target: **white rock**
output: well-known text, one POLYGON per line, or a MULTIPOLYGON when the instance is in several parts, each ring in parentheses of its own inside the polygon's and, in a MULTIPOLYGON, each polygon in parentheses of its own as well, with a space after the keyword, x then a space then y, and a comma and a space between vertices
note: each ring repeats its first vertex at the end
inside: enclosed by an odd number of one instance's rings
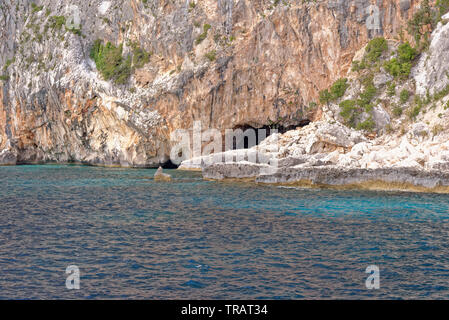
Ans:
POLYGON ((106 13, 109 9, 111 5, 111 2, 109 1, 105 1, 103 2, 102 2, 98 8, 98 10, 101 15, 105 15, 106 13))
POLYGON ((412 74, 416 83, 416 93, 420 95, 425 95, 428 89, 431 95, 445 88, 449 81, 447 74, 449 70, 449 23, 443 24, 439 23, 437 27, 433 32, 431 41, 428 52, 422 55, 416 67, 413 69, 412 74))

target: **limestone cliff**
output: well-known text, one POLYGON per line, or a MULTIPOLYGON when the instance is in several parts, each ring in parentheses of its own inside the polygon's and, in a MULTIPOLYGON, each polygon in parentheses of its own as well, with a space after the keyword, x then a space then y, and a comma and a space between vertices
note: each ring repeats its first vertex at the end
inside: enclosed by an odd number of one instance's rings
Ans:
POLYGON ((133 166, 156 166, 167 161, 170 148, 170 133, 177 128, 191 128, 194 120, 202 121, 203 128, 211 127, 222 129, 247 125, 258 127, 275 123, 286 127, 319 117, 316 105, 319 91, 347 73, 356 52, 367 44, 369 39, 381 35, 392 40, 400 37, 406 23, 415 11, 420 1, 404 0, 305 1, 301 0, 134 0, 112 1, 0 0, 0 7, 0 107, 0 163, 44 162, 48 161, 133 166), (132 69, 130 76, 119 83, 105 79, 90 56, 91 49, 97 39, 122 47, 124 58, 138 48, 149 55, 144 64, 132 69))
MULTIPOLYGON (((272 183, 313 187, 323 187, 383 189, 449 193, 449 67, 447 60, 449 51, 449 6, 435 15, 435 24, 425 43, 418 41, 415 49, 407 42, 386 39, 379 37, 372 40, 354 56, 353 66, 343 78, 337 80, 331 87, 320 92, 322 107, 321 119, 301 128, 281 134, 273 134, 258 145, 246 150, 236 150, 199 157, 184 161, 180 168, 202 170, 206 179, 241 179, 264 183, 272 183)), ((436 11, 423 7, 417 17, 436 11)))

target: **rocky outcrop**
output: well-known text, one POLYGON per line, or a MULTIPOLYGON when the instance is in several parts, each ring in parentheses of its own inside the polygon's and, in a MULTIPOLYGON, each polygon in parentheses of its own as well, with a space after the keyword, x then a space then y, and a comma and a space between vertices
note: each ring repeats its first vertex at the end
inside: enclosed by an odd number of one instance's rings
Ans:
POLYGON ((162 167, 159 167, 154 176, 154 180, 157 181, 162 181, 167 182, 171 181, 171 176, 168 174, 164 173, 162 167))
POLYGON ((334 166, 297 168, 293 167, 278 168, 272 173, 263 173, 256 164, 214 164, 204 169, 204 177, 207 179, 218 180, 237 180, 254 181, 256 183, 315 188, 336 188, 376 190, 431 192, 442 193, 449 193, 449 172, 441 172, 437 170, 426 171, 410 168, 385 168, 373 169, 345 168, 334 166))
MULTIPOLYGON (((376 190, 399 190, 449 193, 449 89, 449 77, 443 77, 437 82, 430 82, 443 88, 422 96, 412 91, 413 87, 413 78, 419 70, 425 73, 431 51, 420 56, 410 78, 396 78, 394 83, 397 87, 392 94, 387 74, 383 67, 376 71, 372 69, 365 70, 357 78, 349 71, 346 91, 340 98, 324 107, 321 120, 282 134, 273 134, 256 146, 248 150, 237 150, 184 161, 180 168, 196 167, 202 169, 204 178, 216 180, 235 179, 259 183, 289 185, 304 187, 349 188, 360 188, 376 190), (348 103, 359 118, 371 111, 371 121, 369 129, 362 127, 356 127, 354 122, 341 124, 349 118, 343 116, 342 108, 348 103), (371 86, 371 96, 365 103, 370 108, 362 108, 357 105, 359 97, 365 93, 367 86, 371 86), (359 78, 365 79, 364 84, 359 78), (413 99, 409 95, 415 95, 413 99)), ((441 36, 447 25, 440 24, 432 35, 432 46, 439 49, 439 54, 446 56, 449 52, 446 43, 449 39, 441 36)), ((396 54, 390 47, 384 58, 386 61, 396 54)), ((397 44, 391 43, 392 48, 398 48, 397 44)))
POLYGON ((4 150, 0 152, 0 164, 5 165, 15 165, 17 162, 17 155, 10 151, 6 149, 4 149, 4 150))
POLYGON ((449 21, 449 13, 442 17, 442 21, 438 25, 432 36, 432 40, 429 47, 429 50, 424 53, 423 57, 418 65, 414 70, 413 76, 416 83, 416 92, 421 95, 432 94, 432 95, 446 88, 449 82, 449 58, 448 54, 449 50, 449 24, 446 23, 449 21))
POLYGON ((167 161, 170 153, 170 133, 179 128, 191 128, 194 121, 200 120, 204 128, 211 127, 221 130, 246 125, 258 127, 274 123, 287 127, 306 119, 313 120, 320 117, 314 104, 319 91, 347 72, 355 52, 374 36, 381 35, 391 38, 396 37, 420 1, 409 0, 377 1, 377 7, 369 0, 339 1, 309 1, 297 0, 283 1, 255 0, 153 1, 127 0, 119 4, 109 1, 3 0, 0 9, 0 65, 2 69, 0 84, 0 149, 2 162, 73 162, 106 165, 139 166, 156 166, 167 161), (90 49, 96 38, 123 45, 123 56, 131 53, 136 43, 151 55, 148 63, 134 71, 128 82, 119 85, 103 79, 89 56, 90 49), (75 23, 78 17, 80 21, 78 28, 71 28, 70 23, 75 23), (68 27, 61 25, 62 17, 69 23, 68 27))
POLYGON ((304 186, 311 187, 351 187, 355 188, 441 192, 449 193, 449 146, 447 134, 437 135, 429 139, 425 132, 430 135, 427 126, 422 123, 416 123, 411 131, 402 137, 388 138, 382 137, 372 141, 366 140, 359 136, 359 132, 354 131, 349 134, 342 135, 338 128, 342 125, 317 122, 298 130, 290 131, 283 135, 269 137, 261 144, 251 150, 231 151, 246 156, 242 161, 224 161, 226 153, 221 157, 215 157, 215 162, 207 161, 195 161, 191 160, 183 162, 181 168, 201 164, 204 178, 216 180, 236 179, 261 183, 304 186), (325 141, 319 135, 315 136, 314 132, 327 132, 325 141), (318 142, 322 143, 319 149, 310 148, 318 142), (251 155, 257 152, 257 157, 251 155))

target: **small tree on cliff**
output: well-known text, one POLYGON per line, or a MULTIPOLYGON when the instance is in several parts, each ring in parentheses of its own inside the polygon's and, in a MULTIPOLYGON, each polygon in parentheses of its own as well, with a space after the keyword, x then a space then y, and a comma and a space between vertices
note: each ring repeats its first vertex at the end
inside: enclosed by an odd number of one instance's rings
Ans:
POLYGON ((330 89, 327 89, 320 91, 319 96, 319 100, 321 104, 327 104, 332 101, 334 101, 344 96, 344 95, 346 91, 349 86, 347 78, 341 78, 334 82, 330 89))
POLYGON ((331 100, 332 96, 329 91, 330 90, 327 89, 320 91, 319 96, 319 100, 321 104, 328 104, 331 100))
POLYGON ((408 21, 408 26, 407 30, 414 38, 416 43, 416 47, 421 51, 427 48, 429 44, 430 35, 432 31, 436 25, 438 19, 437 16, 437 12, 430 7, 429 0, 423 0, 421 7, 414 15, 412 19, 408 21))

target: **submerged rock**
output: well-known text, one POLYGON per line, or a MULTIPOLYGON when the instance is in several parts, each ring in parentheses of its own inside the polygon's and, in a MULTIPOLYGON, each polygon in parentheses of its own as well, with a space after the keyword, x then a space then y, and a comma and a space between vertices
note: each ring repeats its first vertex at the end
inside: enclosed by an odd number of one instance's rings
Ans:
POLYGON ((171 181, 171 176, 168 174, 163 173, 163 171, 162 167, 159 167, 154 176, 154 180, 157 181, 171 181))

